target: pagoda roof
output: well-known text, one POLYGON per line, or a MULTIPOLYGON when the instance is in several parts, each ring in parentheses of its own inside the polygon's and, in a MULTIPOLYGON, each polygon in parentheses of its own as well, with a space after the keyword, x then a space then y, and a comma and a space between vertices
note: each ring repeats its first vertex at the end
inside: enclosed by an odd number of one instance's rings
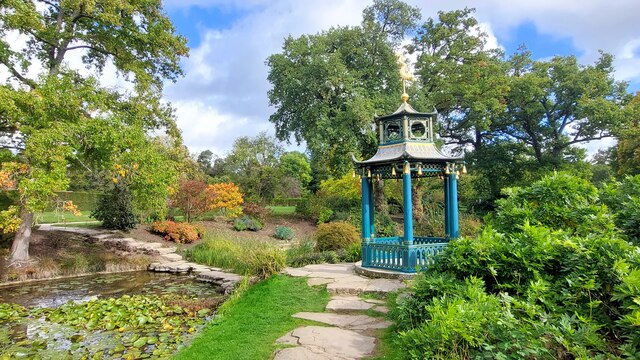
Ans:
POLYGON ((375 119, 378 120, 383 120, 391 118, 395 118, 401 115, 410 114, 414 116, 432 116, 438 114, 435 110, 429 113, 422 113, 415 110, 410 104, 406 102, 402 102, 396 111, 391 114, 382 116, 375 119))
POLYGON ((353 158, 354 163, 359 166, 376 165, 385 165, 401 161, 420 162, 427 164, 444 164, 448 162, 454 162, 462 159, 459 157, 453 157, 445 155, 437 148, 433 142, 404 141, 399 143, 379 146, 376 153, 372 158, 363 161, 359 161, 353 158))

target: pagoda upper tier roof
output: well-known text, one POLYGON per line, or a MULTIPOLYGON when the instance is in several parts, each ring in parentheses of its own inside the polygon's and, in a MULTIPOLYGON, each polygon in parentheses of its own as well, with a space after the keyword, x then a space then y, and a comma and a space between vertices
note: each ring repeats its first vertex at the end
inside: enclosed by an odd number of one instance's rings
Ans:
POLYGON ((377 165, 384 165, 406 161, 413 162, 420 162, 426 164, 432 163, 439 164, 444 164, 448 162, 455 162, 462 159, 459 157, 453 157, 445 155, 437 148, 433 142, 404 141, 398 143, 379 146, 377 152, 372 158, 363 161, 359 161, 354 158, 353 160, 358 166, 377 165))

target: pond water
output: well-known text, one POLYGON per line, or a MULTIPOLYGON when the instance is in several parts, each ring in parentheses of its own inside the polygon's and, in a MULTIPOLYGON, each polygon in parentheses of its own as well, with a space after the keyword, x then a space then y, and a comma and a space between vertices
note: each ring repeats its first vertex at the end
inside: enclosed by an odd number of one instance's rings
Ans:
POLYGON ((219 297, 221 289, 208 283, 200 282, 189 276, 145 271, 136 271, 136 272, 94 275, 72 278, 38 281, 30 283, 0 287, 0 303, 13 303, 28 307, 57 307, 70 301, 79 302, 87 301, 93 298, 106 298, 111 297, 115 298, 125 295, 158 295, 175 294, 201 298, 219 297))
POLYGON ((224 298, 220 288, 207 283, 199 282, 190 276, 145 272, 137 272, 97 275, 36 282, 0 287, 0 359, 20 358, 39 359, 166 359, 190 341, 212 317, 216 308, 224 298))

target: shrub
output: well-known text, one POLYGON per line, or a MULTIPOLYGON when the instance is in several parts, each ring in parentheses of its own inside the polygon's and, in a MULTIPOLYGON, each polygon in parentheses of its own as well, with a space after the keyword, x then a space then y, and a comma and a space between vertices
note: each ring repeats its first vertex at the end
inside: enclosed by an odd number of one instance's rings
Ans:
POLYGON ((607 184, 602 191, 602 200, 609 208, 614 215, 614 221, 616 225, 630 241, 636 244, 640 244, 640 175, 625 178, 621 183, 607 184))
POLYGON ((275 231, 274 237, 278 239, 285 240, 289 240, 293 239, 294 235, 294 231, 292 228, 284 226, 276 226, 275 231))
POLYGON ((209 202, 206 195, 207 184, 203 181, 195 180, 184 180, 180 182, 178 190, 171 199, 171 206, 175 207, 181 210, 185 216, 186 222, 191 222, 196 217, 202 214, 208 210, 209 202))
POLYGON ((193 225, 186 223, 170 221, 160 221, 158 222, 154 222, 151 226, 151 232, 159 234, 164 236, 164 240, 168 241, 172 241, 179 244, 190 244, 201 238, 203 231, 202 229, 193 225))
POLYGON ((133 200, 131 192, 127 185, 123 182, 116 182, 109 192, 100 195, 96 208, 92 213, 92 217, 102 222, 102 226, 109 229, 116 229, 126 231, 135 228, 139 221, 134 211, 132 200, 133 200))
POLYGON ((270 209, 255 203, 245 203, 243 207, 243 214, 253 218, 257 219, 263 223, 265 222, 270 214, 270 209))
POLYGON ((239 218, 234 221, 234 229, 237 231, 245 231, 243 230, 257 231, 261 230, 264 226, 262 222, 257 219, 248 216, 244 216, 241 218, 239 218))
POLYGON ((360 243, 360 237, 355 227, 350 223, 339 221, 340 222, 335 222, 319 225, 315 237, 317 251, 338 250, 347 248, 354 244, 360 243))
POLYGON ((209 210, 221 210, 230 218, 236 217, 242 213, 242 209, 241 206, 243 202, 243 196, 239 188, 234 183, 220 183, 209 185, 206 191, 209 203, 209 210))
POLYGON ((564 173, 555 173, 545 177, 526 188, 515 188, 505 189, 504 193, 509 197, 497 201, 497 209, 492 224, 499 231, 509 233, 517 232, 520 227, 526 223, 546 226, 551 228, 572 231, 579 235, 584 235, 594 232, 599 232, 603 233, 612 231, 614 227, 606 206, 598 204, 598 190, 586 180, 564 173))
POLYGON ((281 271, 286 265, 286 257, 283 251, 267 243, 258 241, 234 242, 224 239, 210 239, 201 243, 186 251, 186 257, 190 260, 199 263, 231 270, 237 274, 257 276, 261 278, 266 278, 281 271))

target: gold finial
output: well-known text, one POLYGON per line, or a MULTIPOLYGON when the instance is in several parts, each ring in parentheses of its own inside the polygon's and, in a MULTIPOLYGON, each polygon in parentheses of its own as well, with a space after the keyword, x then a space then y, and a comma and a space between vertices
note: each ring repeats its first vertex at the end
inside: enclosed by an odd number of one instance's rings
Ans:
POLYGON ((399 69, 403 87, 403 93, 401 98, 404 103, 407 103, 409 97, 406 91, 406 81, 411 81, 411 82, 415 81, 414 75, 410 73, 406 64, 403 53, 397 51, 396 55, 397 61, 401 69, 399 69))

